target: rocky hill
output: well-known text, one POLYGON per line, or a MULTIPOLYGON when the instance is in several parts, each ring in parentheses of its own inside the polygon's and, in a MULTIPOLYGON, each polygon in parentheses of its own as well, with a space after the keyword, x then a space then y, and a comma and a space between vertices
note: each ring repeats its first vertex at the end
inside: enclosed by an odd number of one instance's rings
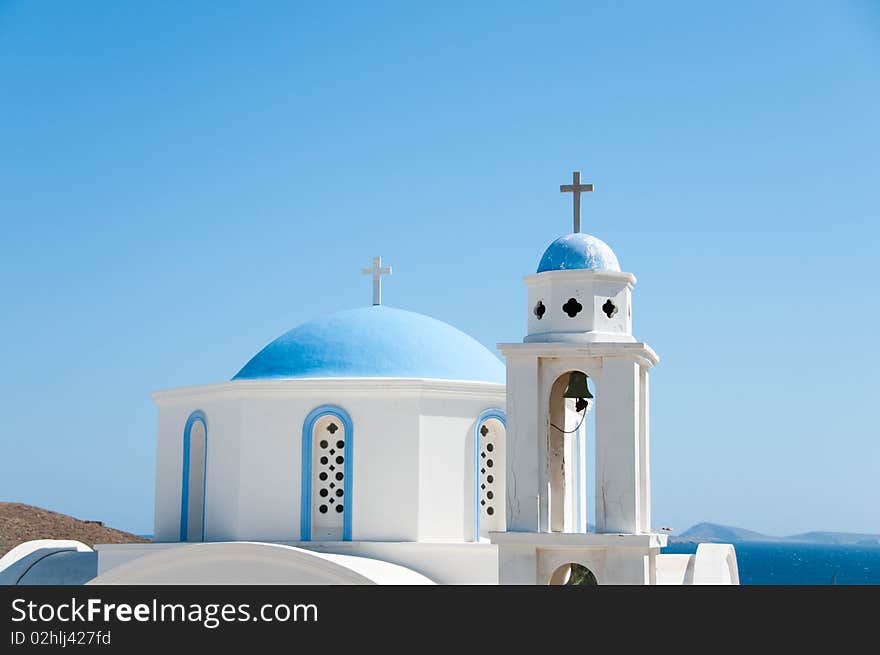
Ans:
POLYGON ((36 539, 74 539, 91 546, 102 543, 115 543, 148 542, 149 540, 133 534, 104 526, 102 522, 77 519, 71 516, 20 503, 0 502, 0 557, 14 547, 25 541, 36 539))

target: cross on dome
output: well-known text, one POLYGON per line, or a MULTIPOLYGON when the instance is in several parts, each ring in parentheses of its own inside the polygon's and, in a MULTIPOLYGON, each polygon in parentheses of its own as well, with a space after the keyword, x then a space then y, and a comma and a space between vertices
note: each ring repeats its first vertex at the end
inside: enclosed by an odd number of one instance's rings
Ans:
POLYGON ((361 269, 363 274, 368 275, 372 275, 373 285, 373 299, 372 303, 374 306, 381 305, 381 279, 383 275, 392 275, 392 268, 389 266, 382 266, 381 256, 372 257, 372 263, 371 267, 361 269))
POLYGON ((573 233, 580 233, 580 217, 581 213, 580 194, 583 192, 590 192, 594 191, 593 183, 581 184, 579 171, 574 171, 572 175, 572 184, 564 185, 560 185, 560 191, 564 193, 569 192, 573 194, 573 218, 574 226, 573 233))

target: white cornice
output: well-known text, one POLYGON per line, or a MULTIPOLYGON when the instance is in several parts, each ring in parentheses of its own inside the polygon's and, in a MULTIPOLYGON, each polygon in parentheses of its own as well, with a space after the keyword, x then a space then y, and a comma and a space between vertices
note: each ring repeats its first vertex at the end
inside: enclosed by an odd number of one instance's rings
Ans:
POLYGON ((616 358, 633 358, 648 366, 656 365, 659 361, 659 357, 648 344, 641 342, 630 343, 612 342, 594 342, 589 344, 566 342, 530 342, 526 343, 497 343, 497 348, 506 358, 519 356, 546 357, 593 357, 616 358))
POLYGON ((589 547, 618 548, 659 548, 667 545, 667 534, 658 533, 627 534, 619 533, 605 533, 517 532, 510 531, 506 532, 491 532, 489 538, 493 544, 523 544, 543 548, 589 547))
POLYGON ((535 286, 558 283, 587 282, 592 282, 596 281, 603 282, 623 283, 632 288, 636 283, 636 278, 633 273, 603 270, 587 269, 572 269, 568 270, 554 270, 525 276, 524 281, 527 286, 535 286))
POLYGON ((485 382, 408 378, 303 378, 299 379, 241 380, 155 391, 152 395, 154 402, 171 402, 211 396, 243 399, 257 397, 349 392, 356 392, 363 395, 419 395, 492 396, 500 400, 505 399, 505 385, 485 382))

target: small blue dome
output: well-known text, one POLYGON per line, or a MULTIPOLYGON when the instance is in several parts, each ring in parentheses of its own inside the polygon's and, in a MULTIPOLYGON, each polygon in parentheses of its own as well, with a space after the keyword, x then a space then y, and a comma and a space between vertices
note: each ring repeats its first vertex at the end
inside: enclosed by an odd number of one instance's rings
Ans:
POLYGON ((505 383, 505 366, 494 354, 470 336, 444 322, 413 312, 382 306, 372 306, 339 312, 302 324, 281 336, 261 350, 234 376, 233 380, 279 378, 340 378, 359 377, 448 379, 505 383))
POLYGON ((540 262, 537 272, 541 273, 546 271, 580 269, 610 270, 619 272, 621 270, 616 256, 612 250, 605 242, 591 235, 582 233, 573 233, 558 238, 547 248, 540 262))

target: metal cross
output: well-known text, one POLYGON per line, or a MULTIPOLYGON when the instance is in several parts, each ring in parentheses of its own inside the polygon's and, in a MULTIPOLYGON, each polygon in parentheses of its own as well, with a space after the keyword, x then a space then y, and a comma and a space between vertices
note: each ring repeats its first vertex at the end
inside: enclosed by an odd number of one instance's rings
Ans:
POLYGON ((373 306, 381 305, 381 277, 384 275, 392 275, 392 268, 389 266, 382 266, 381 256, 372 258, 372 267, 362 269, 362 274, 368 275, 372 275, 373 283, 373 306))
POLYGON ((574 222, 574 233, 580 232, 580 206, 580 194, 583 192, 591 192, 595 190, 593 184, 580 184, 580 171, 575 171, 572 175, 572 184, 566 185, 560 185, 560 192, 573 192, 574 208, 573 218, 574 222))

